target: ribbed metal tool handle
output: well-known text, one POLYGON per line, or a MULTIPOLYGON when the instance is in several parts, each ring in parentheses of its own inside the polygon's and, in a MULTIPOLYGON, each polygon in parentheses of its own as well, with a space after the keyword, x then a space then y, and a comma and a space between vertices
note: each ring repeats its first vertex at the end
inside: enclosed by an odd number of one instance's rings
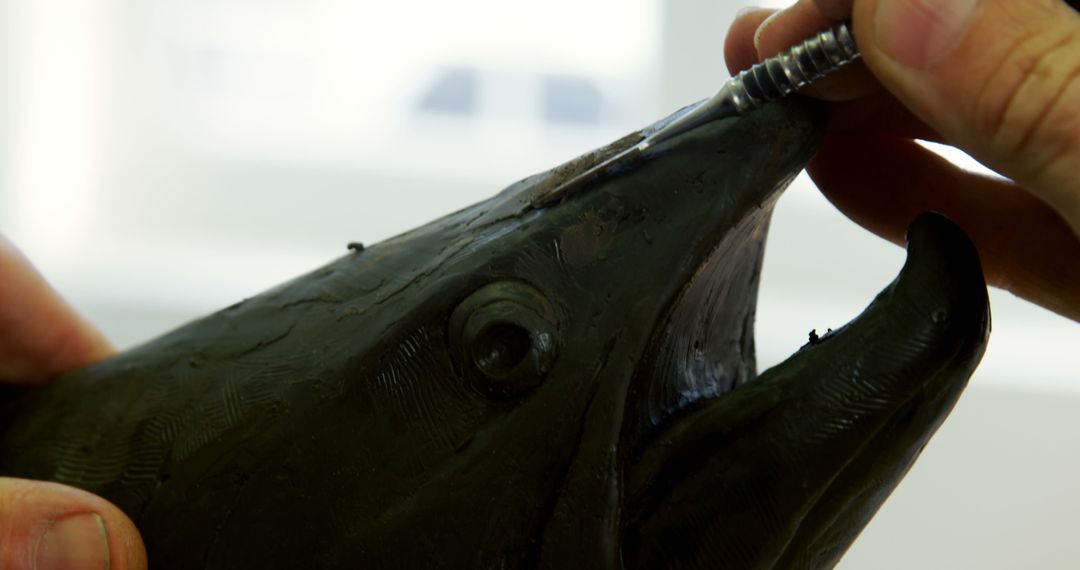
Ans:
POLYGON ((787 95, 836 70, 856 60, 861 56, 848 23, 840 23, 808 39, 795 47, 768 59, 740 73, 729 82, 731 100, 740 114, 758 108, 771 101, 787 95))

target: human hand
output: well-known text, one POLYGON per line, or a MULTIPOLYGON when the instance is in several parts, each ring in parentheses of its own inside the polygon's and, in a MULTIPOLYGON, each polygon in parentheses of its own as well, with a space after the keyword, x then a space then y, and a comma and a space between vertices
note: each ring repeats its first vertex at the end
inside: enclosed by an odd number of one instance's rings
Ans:
POLYGON ((843 70, 809 89, 807 93, 833 102, 827 137, 808 171, 822 192, 851 219, 891 241, 902 243, 907 225, 918 214, 931 209, 948 215, 969 233, 980 251, 988 282, 1076 320, 1080 320, 1080 88, 1080 16, 1064 0, 803 0, 783 11, 755 10, 741 13, 728 34, 724 55, 733 73, 786 49, 837 20, 851 19, 864 63, 843 70), (993 179, 964 171, 918 145, 914 139, 942 142, 960 148, 1010 180, 993 179))
MULTIPOLYGON (((135 526, 117 507, 92 494, 59 484, 0 477, 0 568, 16 570, 91 569, 134 570, 146 568, 146 557, 143 545, 135 526)), ((0 382, 33 386, 42 384, 53 377, 111 355, 112 349, 106 340, 75 313, 49 286, 22 255, 0 235, 0 382)))

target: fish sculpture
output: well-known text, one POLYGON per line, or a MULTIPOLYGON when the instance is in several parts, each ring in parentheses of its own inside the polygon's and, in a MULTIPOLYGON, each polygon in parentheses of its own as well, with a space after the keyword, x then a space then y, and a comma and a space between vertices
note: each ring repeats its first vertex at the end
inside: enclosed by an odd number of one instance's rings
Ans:
POLYGON ((623 153, 665 121, 543 174, 521 180, 490 199, 368 248, 359 247, 328 265, 32 392, 5 392, 0 410, 0 475, 57 481, 98 493, 126 511, 143 534, 152 569, 385 568, 774 568, 827 568, 835 564, 896 485, 955 403, 985 349, 989 320, 986 288, 976 253, 963 232, 941 216, 923 215, 909 229, 908 260, 897 278, 851 323, 809 343, 780 365, 757 375, 753 333, 757 287, 770 214, 782 190, 813 155, 821 135, 822 109, 804 101, 784 101, 742 117, 716 121, 639 152, 623 153))

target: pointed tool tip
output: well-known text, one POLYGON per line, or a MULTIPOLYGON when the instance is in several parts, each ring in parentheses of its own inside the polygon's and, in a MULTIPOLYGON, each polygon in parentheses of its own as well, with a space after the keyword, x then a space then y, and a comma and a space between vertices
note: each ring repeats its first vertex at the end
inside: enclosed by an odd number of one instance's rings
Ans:
POLYGON ((711 122, 739 114, 729 103, 725 91, 721 90, 718 94, 685 113, 646 137, 644 141, 638 145, 641 150, 651 147, 711 122))

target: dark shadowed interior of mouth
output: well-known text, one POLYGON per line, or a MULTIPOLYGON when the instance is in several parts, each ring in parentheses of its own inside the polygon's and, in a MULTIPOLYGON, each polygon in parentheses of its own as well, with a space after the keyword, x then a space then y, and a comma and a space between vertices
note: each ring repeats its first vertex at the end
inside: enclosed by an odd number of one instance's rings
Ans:
POLYGON ((768 226, 775 198, 749 213, 724 238, 696 271, 670 309, 665 320, 657 329, 631 389, 628 435, 640 435, 654 428, 677 411, 698 401, 725 394, 756 377, 754 326, 758 288, 768 226))

